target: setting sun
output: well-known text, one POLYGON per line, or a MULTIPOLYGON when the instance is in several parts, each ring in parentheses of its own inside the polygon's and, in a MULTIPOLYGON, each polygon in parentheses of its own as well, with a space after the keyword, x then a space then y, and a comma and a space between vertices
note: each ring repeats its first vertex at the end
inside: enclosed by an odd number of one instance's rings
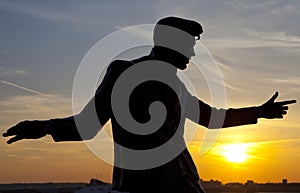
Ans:
POLYGON ((223 146, 223 154, 226 159, 230 162, 239 163, 246 161, 249 156, 248 157, 247 151, 247 147, 249 147, 245 144, 231 144, 223 146))

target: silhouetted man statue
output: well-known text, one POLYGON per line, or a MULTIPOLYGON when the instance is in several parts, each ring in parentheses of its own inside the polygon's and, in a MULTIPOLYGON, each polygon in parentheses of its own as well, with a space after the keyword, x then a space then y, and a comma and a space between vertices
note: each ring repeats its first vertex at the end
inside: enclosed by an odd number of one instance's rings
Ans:
MULTIPOLYGON (((178 69, 185 70, 190 59, 194 54, 194 46, 203 31, 202 27, 198 22, 175 17, 168 17, 159 20, 154 30, 154 46, 149 55, 130 61, 115 60, 108 67, 104 78, 97 90, 94 97, 79 114, 66 118, 41 121, 23 121, 7 130, 3 137, 13 136, 7 143, 12 143, 24 139, 37 139, 50 134, 55 141, 79 141, 93 138, 101 128, 89 121, 89 110, 95 106, 99 121, 103 126, 110 118, 111 120, 114 142, 120 146, 135 150, 149 150, 166 144, 167 151, 159 155, 147 157, 147 161, 151 163, 172 152, 179 151, 174 158, 153 168, 138 169, 114 166, 113 179, 113 189, 126 192, 135 193, 195 193, 204 192, 199 183, 199 177, 197 171, 183 138, 183 129, 185 117, 208 128, 216 128, 229 127, 257 123, 258 118, 282 118, 287 113, 288 105, 297 102, 293 100, 276 102, 277 92, 267 102, 260 106, 235 109, 216 109, 191 95, 176 74, 178 69), (133 74, 132 78, 151 76, 157 74, 166 79, 163 83, 158 80, 150 79, 138 85, 131 93, 128 105, 131 115, 136 122, 143 124, 155 119, 159 120, 160 114, 164 117, 164 121, 159 123, 154 121, 154 125, 160 127, 153 131, 149 128, 142 130, 138 128, 126 128, 120 119, 126 118, 120 110, 117 117, 114 110, 118 108, 118 102, 123 100, 122 92, 117 100, 112 101, 113 88, 120 77, 129 69, 133 74), (81 133, 76 129, 75 118, 86 121, 85 132, 81 133), (164 108, 158 105, 149 110, 149 106, 155 101, 159 101, 163 104, 164 108), (210 120, 220 120, 220 125, 210 120), (188 111, 196 108, 196 111, 188 111)), ((119 148, 114 148, 114 155, 115 162, 127 164, 134 162, 138 165, 138 157, 130 157, 128 153, 119 148)), ((130 78, 125 81, 121 81, 123 85, 129 85, 130 78)))

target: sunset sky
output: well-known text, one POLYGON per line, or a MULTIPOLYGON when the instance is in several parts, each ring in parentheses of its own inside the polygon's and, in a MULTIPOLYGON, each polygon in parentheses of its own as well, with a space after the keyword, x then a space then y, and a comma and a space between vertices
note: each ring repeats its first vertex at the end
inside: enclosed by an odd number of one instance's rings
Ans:
MULTIPOLYGON (((58 0, 48 1, 37 1, 0 0, 0 9, 0 133, 21 120, 34 120, 68 116, 72 114, 72 90, 75 73, 82 59, 91 47, 101 39, 124 26, 147 24, 153 24, 160 18, 171 15, 181 16, 199 21, 203 25, 204 33, 201 37, 201 42, 210 51, 221 71, 226 89, 227 107, 258 106, 279 90, 279 100, 293 99, 300 100, 300 0, 223 0, 192 0, 182 1, 178 0, 90 1, 62 1, 58 0)), ((300 182, 300 118, 299 103, 291 105, 287 116, 281 120, 259 120, 258 124, 224 129, 220 131, 209 131, 200 125, 189 148, 196 164, 201 178, 205 180, 215 179, 224 182, 245 182, 249 179, 258 182, 280 182, 284 178, 291 182, 300 182), (209 151, 204 154, 199 153, 206 132, 219 137, 209 151)), ((26 140, 8 146, 5 138, 0 137, 0 183, 27 182, 88 182, 90 178, 96 177, 105 181, 111 181, 112 166, 100 160, 81 142, 73 142, 53 143, 51 136, 38 140, 26 140)), ((199 77, 199 88, 204 88, 197 91, 197 96, 211 105, 210 96, 205 81, 199 77)), ((109 124, 105 127, 109 131, 109 124)))

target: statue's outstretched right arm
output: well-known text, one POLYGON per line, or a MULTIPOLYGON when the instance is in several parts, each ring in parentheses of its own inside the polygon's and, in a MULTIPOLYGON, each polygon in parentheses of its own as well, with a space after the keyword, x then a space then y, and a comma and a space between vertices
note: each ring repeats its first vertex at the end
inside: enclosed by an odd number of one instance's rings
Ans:
POLYGON ((99 131, 104 124, 109 120, 111 116, 110 101, 110 94, 113 82, 112 81, 112 69, 108 68, 107 72, 101 84, 98 88, 95 95, 88 103, 78 115, 71 116, 64 118, 60 118, 45 120, 22 121, 15 125, 11 127, 4 133, 3 132, 3 137, 11 137, 6 143, 10 144, 20 140, 27 139, 36 139, 41 138, 47 135, 51 135, 54 141, 78 141, 92 139, 99 131))

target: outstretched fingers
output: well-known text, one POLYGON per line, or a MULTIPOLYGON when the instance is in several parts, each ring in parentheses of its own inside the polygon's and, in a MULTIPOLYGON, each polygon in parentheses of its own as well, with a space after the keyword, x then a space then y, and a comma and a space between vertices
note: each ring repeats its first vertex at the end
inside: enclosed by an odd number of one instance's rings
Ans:
POLYGON ((19 134, 19 128, 18 124, 10 128, 4 133, 3 132, 2 136, 5 137, 11 136, 19 134))
POLYGON ((282 106, 286 105, 293 104, 297 102, 296 100, 289 100, 285 101, 277 102, 275 103, 282 106))
POLYGON ((288 111, 289 107, 285 105, 287 105, 296 103, 296 100, 286 100, 288 101, 283 101, 277 102, 275 103, 280 110, 279 109, 280 113, 280 117, 278 118, 283 118, 283 116, 287 114, 287 109, 288 111))
POLYGON ((269 100, 268 102, 272 102, 273 103, 278 96, 279 95, 278 90, 269 100))
POLYGON ((16 136, 8 140, 7 143, 10 144, 23 139, 25 138, 19 135, 16 136))
POLYGON ((24 137, 20 131, 21 127, 21 125, 23 124, 19 123, 17 124, 14 126, 13 126, 6 131, 6 132, 1 135, 4 137, 8 137, 15 136, 11 138, 6 142, 9 144, 13 143, 20 140, 24 139, 24 137))

